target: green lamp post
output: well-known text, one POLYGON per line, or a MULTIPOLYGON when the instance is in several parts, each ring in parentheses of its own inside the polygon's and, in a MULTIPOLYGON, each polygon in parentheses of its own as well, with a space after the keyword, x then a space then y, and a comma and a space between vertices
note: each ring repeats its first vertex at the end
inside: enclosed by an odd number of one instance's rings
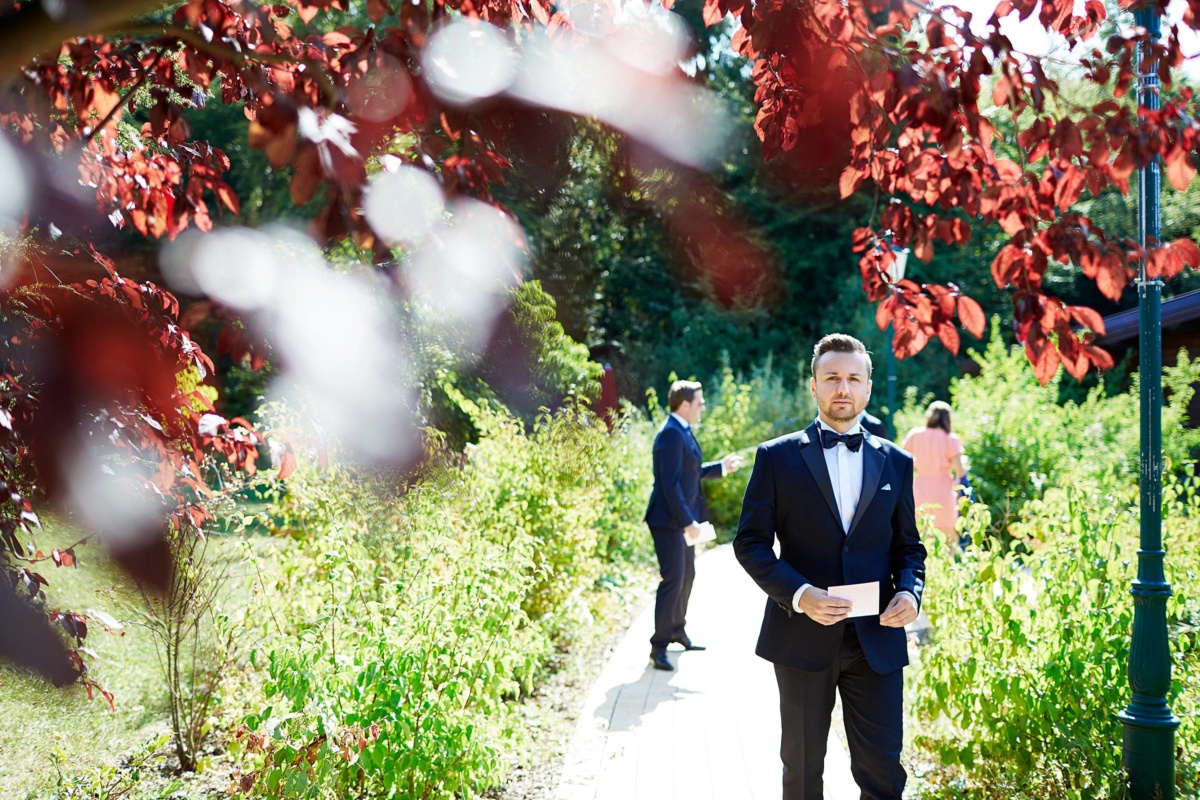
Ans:
MULTIPOLYGON (((1140 314, 1139 350, 1141 439, 1140 474, 1140 543, 1137 576, 1132 585, 1134 616, 1128 675, 1133 700, 1118 716, 1123 724, 1123 763, 1127 771, 1131 800, 1170 800, 1175 797, 1174 766, 1174 733, 1180 723, 1168 706, 1166 696, 1171 684, 1171 665, 1166 620, 1166 602, 1172 591, 1165 579, 1162 537, 1162 449, 1161 280, 1148 277, 1145 259, 1140 266, 1138 283, 1140 314)), ((1158 158, 1139 171, 1139 223, 1141 243, 1147 248, 1159 242, 1161 175, 1158 158)), ((1159 108, 1159 79, 1152 59, 1139 74, 1139 104, 1150 111, 1159 108)), ((1137 23, 1156 41, 1161 36, 1160 13, 1152 1, 1135 11, 1137 23)))

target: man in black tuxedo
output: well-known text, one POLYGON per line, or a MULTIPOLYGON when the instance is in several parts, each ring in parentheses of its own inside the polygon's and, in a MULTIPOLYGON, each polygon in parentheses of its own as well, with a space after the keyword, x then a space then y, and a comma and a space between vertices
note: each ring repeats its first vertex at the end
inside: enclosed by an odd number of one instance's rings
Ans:
POLYGON ((836 688, 841 696, 853 774, 864 800, 900 800, 907 777, 900 761, 902 742, 902 669, 908 662, 904 625, 916 619, 923 591, 925 550, 918 537, 912 488, 913 458, 892 443, 863 431, 859 420, 871 393, 871 359, 861 341, 840 333, 824 337, 814 348, 810 388, 820 414, 807 429, 760 445, 746 491, 734 548, 740 563, 769 597, 755 653, 774 663, 780 695, 784 800, 822 800, 823 766, 836 688), (881 615, 847 618, 852 604, 827 592, 827 587, 879 581, 881 615), (777 537, 781 555, 772 550, 777 537))
POLYGON ((691 428, 700 422, 705 405, 701 384, 693 381, 674 381, 668 393, 669 416, 657 435, 653 447, 654 485, 645 517, 653 538, 661 579, 656 596, 654 633, 651 639, 651 660, 654 668, 668 671, 674 668, 667 656, 667 646, 672 643, 680 644, 687 650, 705 650, 703 646, 692 643, 685 630, 685 617, 695 572, 693 542, 700 533, 699 523, 708 519, 707 501, 700 485, 700 480, 719 478, 737 469, 742 463, 741 456, 733 454, 718 461, 703 463, 701 449, 691 428))

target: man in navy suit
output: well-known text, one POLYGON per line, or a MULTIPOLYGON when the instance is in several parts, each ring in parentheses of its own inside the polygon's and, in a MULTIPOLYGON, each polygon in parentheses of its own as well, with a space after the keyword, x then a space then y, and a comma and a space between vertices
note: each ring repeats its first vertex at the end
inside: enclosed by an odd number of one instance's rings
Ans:
POLYGON ((864 800, 900 800, 907 777, 899 759, 902 745, 902 669, 908 662, 904 625, 916 619, 924 587, 925 549, 918 538, 912 486, 913 458, 892 443, 862 430, 860 417, 870 397, 872 364, 861 341, 840 333, 824 337, 814 348, 810 389, 820 414, 807 429, 760 445, 745 495, 734 548, 741 565, 769 596, 755 653, 774 664, 780 695, 784 800, 822 800, 823 766, 836 690, 841 696, 853 774, 864 800), (878 581, 881 615, 848 617, 852 604, 827 592, 828 587, 878 581), (779 556, 772 549, 778 538, 779 556))
POLYGON ((687 650, 705 650, 703 646, 692 643, 685 630, 686 611, 694 578, 694 549, 690 544, 700 533, 699 523, 708 519, 707 501, 700 485, 700 480, 719 478, 737 469, 742 463, 741 456, 734 454, 713 462, 703 463, 701 449, 691 428, 700 422, 705 405, 701 384, 693 381, 674 381, 667 396, 670 415, 656 436, 652 453, 654 485, 645 517, 653 538, 661 579, 656 596, 654 633, 651 639, 651 660, 654 668, 668 671, 674 668, 667 656, 667 645, 677 642, 687 650))

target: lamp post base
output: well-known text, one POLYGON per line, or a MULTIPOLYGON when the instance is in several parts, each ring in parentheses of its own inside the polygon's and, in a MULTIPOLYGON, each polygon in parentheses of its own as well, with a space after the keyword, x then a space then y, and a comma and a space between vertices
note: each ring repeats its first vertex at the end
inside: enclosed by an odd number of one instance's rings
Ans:
POLYGON ((1127 774, 1129 797, 1133 800, 1171 800, 1175 797, 1174 774, 1174 733, 1181 723, 1164 703, 1156 707, 1134 708, 1139 704, 1135 701, 1129 708, 1117 714, 1124 729, 1122 762, 1127 774), (1164 776, 1169 776, 1166 782, 1164 776))

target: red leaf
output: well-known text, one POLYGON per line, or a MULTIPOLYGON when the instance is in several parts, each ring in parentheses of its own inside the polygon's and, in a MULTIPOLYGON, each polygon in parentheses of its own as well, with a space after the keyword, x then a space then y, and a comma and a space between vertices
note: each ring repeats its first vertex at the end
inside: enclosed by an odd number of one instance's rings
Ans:
POLYGON ((1005 105, 1008 101, 1010 93, 1010 83, 1007 75, 1002 75, 997 82, 993 90, 993 104, 998 107, 1005 105))
POLYGON ((844 199, 852 195, 862 184, 865 174, 852 165, 848 165, 843 171, 839 180, 840 199, 844 199))
POLYGON ((1043 387, 1049 382, 1057 371, 1059 363, 1059 355, 1052 342, 1042 332, 1039 326, 1035 325, 1031 327, 1025 343, 1027 357, 1032 365, 1035 377, 1043 387))
POLYGON ((876 323, 880 330, 885 330, 892 320, 893 312, 897 299, 895 294, 890 294, 885 300, 877 306, 876 315, 876 323))
POLYGON ((1077 201, 1082 191, 1085 180, 1085 171, 1073 166, 1066 169, 1055 185, 1054 194, 1055 203, 1060 209, 1066 211, 1077 201))
POLYGON ((238 198, 231 187, 226 183, 222 181, 215 185, 215 191, 220 201, 231 211, 235 214, 239 214, 240 207, 238 198))
POLYGON ((297 459, 293 452, 287 450, 281 455, 278 477, 281 480, 285 480, 293 474, 297 466, 297 459))
POLYGON ((1096 279, 1097 286, 1105 297, 1115 302, 1119 300, 1128 280, 1127 270, 1120 256, 1114 252, 1107 252, 1099 258, 1096 279))
POLYGON ((960 337, 956 328, 950 322, 941 322, 937 328, 937 335, 944 346, 953 354, 957 355, 960 347, 960 337))
POLYGON ((1157 279, 1169 273, 1169 268, 1166 248, 1156 247, 1149 251, 1146 261, 1146 275, 1152 279, 1157 279))
POLYGON ((721 21, 724 17, 725 13, 720 0, 705 0, 703 11, 703 20, 706 26, 710 27, 715 25, 721 21))
POLYGON ((389 3, 385 0, 368 0, 367 5, 368 14, 373 22, 378 23, 390 12, 389 3))
POLYGON ((1081 157, 1083 153, 1082 139, 1078 128, 1071 119, 1067 118, 1061 121, 1055 131, 1055 140, 1058 145, 1061 156, 1068 159, 1081 157))
POLYGON ((929 49, 934 49, 942 47, 945 43, 944 26, 940 20, 936 15, 932 15, 926 31, 929 49))
POLYGON ((1167 176, 1172 186, 1179 191, 1185 191, 1197 172, 1191 161, 1191 153, 1184 151, 1172 161, 1167 159, 1166 168, 1167 176))
POLYGON ((1082 326, 1100 335, 1104 335, 1106 331, 1102 316, 1096 310, 1082 306, 1068 306, 1067 308, 1072 318, 1082 326))
POLYGON ((971 298, 961 294, 958 299, 958 317, 963 327, 976 338, 981 338, 985 329, 986 319, 983 311, 979 304, 971 298))
POLYGON ((1114 365, 1114 361, 1111 355, 1106 351, 1095 345, 1088 344, 1083 346, 1088 357, 1097 368, 1101 370, 1111 369, 1114 365))
POLYGON ((1200 266, 1200 248, 1193 240, 1186 238, 1182 238, 1171 243, 1170 247, 1178 256, 1186 267, 1194 269, 1200 266))
POLYGON ((897 358, 907 358, 921 351, 928 341, 929 335, 926 329, 922 326, 914 322, 897 329, 893 341, 894 352, 897 358))
POLYGON ((1013 283, 1020 272, 1028 266, 1029 254, 1022 248, 1010 243, 999 252, 993 262, 992 269, 992 276, 998 288, 1004 288, 1013 283))

